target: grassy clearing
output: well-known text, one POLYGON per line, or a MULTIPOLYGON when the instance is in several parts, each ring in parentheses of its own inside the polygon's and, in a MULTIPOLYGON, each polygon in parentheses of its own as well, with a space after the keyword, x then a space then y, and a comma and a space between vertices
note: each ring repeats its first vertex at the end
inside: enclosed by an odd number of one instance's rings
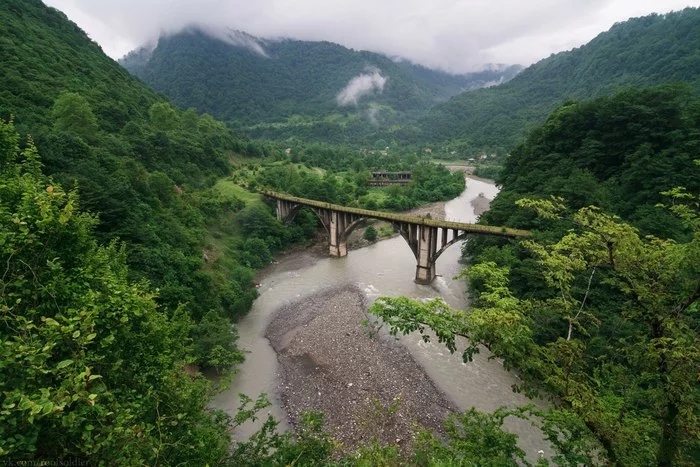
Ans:
POLYGON ((377 206, 381 206, 389 197, 387 193, 385 188, 381 187, 370 187, 366 195, 362 196, 361 201, 365 202, 373 199, 377 206))
POLYGON ((243 201, 247 206, 256 204, 261 205, 263 204, 262 194, 253 193, 245 189, 228 179, 218 181, 213 188, 215 190, 223 196, 229 199, 237 198, 243 201))

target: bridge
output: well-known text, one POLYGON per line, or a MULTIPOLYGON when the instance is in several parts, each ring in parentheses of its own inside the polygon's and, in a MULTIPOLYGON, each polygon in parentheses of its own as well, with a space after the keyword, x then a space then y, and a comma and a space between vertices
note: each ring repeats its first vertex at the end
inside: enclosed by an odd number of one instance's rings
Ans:
POLYGON ((347 240, 351 232, 367 218, 383 220, 389 222, 407 242, 417 261, 415 281, 421 284, 430 284, 435 277, 435 262, 448 247, 472 234, 491 235, 512 238, 529 237, 528 231, 492 226, 436 220, 413 216, 355 208, 302 198, 265 190, 262 194, 276 200, 277 206, 276 213, 279 220, 287 223, 291 222, 302 207, 308 207, 315 213, 328 233, 329 241, 329 251, 331 256, 342 257, 347 255, 347 240))

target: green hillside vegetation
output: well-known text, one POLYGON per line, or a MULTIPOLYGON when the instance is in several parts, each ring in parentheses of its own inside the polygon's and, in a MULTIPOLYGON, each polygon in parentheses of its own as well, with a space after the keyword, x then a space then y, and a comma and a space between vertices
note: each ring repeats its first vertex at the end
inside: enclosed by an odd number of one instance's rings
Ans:
MULTIPOLYGON (((0 23, 3 27, 0 77, 4 84, 0 100, 0 118, 11 119, 23 139, 31 135, 42 156, 43 170, 67 190, 79 189, 80 208, 99 216, 94 235, 105 244, 117 239, 125 242, 130 281, 146 280, 158 293, 155 299, 168 315, 184 306, 193 322, 191 336, 200 336, 215 323, 223 331, 207 345, 198 347, 192 357, 194 364, 222 367, 240 359, 227 323, 246 312, 256 295, 252 282, 254 268, 241 259, 247 255, 246 244, 236 232, 235 216, 244 212, 250 201, 223 195, 211 188, 216 180, 231 173, 231 160, 250 155, 273 154, 275 149, 235 137, 222 123, 192 110, 180 112, 110 59, 60 12, 43 6, 39 1, 7 1, 0 10, 0 23), (229 232, 224 241, 216 241, 208 231, 229 232)), ((275 248, 300 239, 298 232, 277 226, 275 248)), ((272 223, 276 222, 268 209, 258 212, 272 223)))
POLYGON ((398 154, 373 154, 368 152, 358 155, 353 151, 334 150, 325 145, 310 145, 301 150, 303 154, 291 159, 313 160, 326 170, 313 170, 302 164, 287 161, 250 165, 236 171, 231 180, 254 190, 283 192, 299 197, 372 210, 405 211, 426 203, 449 200, 459 195, 465 189, 465 178, 461 172, 451 172, 442 165, 419 160, 414 156, 403 157, 398 154), (368 182, 371 177, 371 170, 388 171, 411 171, 412 182, 405 186, 369 187, 368 182))
MULTIPOLYGON (((466 276, 475 299, 470 320, 458 331, 486 344, 508 364, 520 368, 524 390, 550 395, 557 404, 552 416, 583 440, 590 434, 611 463, 626 465, 691 465, 697 453, 698 409, 696 370, 700 355, 697 325, 700 240, 698 227, 700 164, 697 159, 700 130, 700 103, 686 87, 664 86, 655 88, 623 91, 608 97, 566 104, 550 115, 507 160, 500 180, 504 187, 481 218, 482 222, 532 230, 535 239, 516 245, 493 239, 473 239, 464 250, 472 265, 466 276), (505 320, 511 325, 497 329, 491 325, 505 320)), ((406 325, 421 316, 407 312, 399 321, 406 325)), ((449 321, 439 325, 443 332, 455 323, 449 321)))
POLYGON ((408 140, 439 141, 459 139, 477 148, 487 146, 504 146, 512 149, 535 126, 542 123, 550 112, 568 100, 589 98, 609 94, 621 87, 630 86, 643 87, 666 83, 681 82, 689 83, 696 92, 700 89, 700 27, 700 9, 687 8, 683 11, 632 19, 615 25, 582 47, 553 55, 527 68, 510 82, 494 87, 461 94, 438 106, 418 122, 418 127, 408 128, 400 135, 408 140))
POLYGON ((75 191, 66 191, 41 172, 41 160, 31 141, 20 155, 19 138, 11 125, 0 122, 0 254, 3 264, 0 335, 0 458, 18 462, 31 459, 49 462, 69 458, 93 464, 136 465, 158 460, 166 464, 215 462, 226 455, 230 441, 225 418, 204 409, 210 396, 210 384, 200 376, 187 375, 182 369, 193 357, 192 319, 183 307, 163 314, 147 286, 129 281, 125 247, 117 242, 101 245, 94 240, 95 217, 79 211, 80 200, 75 191))
POLYGON ((684 186, 692 192, 700 192, 700 178, 693 160, 697 157, 699 146, 700 102, 687 86, 662 86, 648 89, 622 91, 611 96, 564 105, 551 114, 544 124, 533 131, 524 143, 507 158, 499 181, 503 188, 484 217, 484 221, 497 225, 512 225, 524 228, 537 227, 533 217, 514 207, 514 200, 524 196, 561 196, 574 209, 594 204, 633 223, 645 233, 682 239, 685 231, 679 220, 657 205, 664 199, 661 193, 677 186, 684 186))
POLYGON ((401 122, 426 110, 436 103, 464 90, 482 85, 490 81, 510 78, 520 70, 517 66, 498 71, 487 71, 464 75, 455 75, 428 69, 406 62, 397 63, 382 55, 364 51, 354 51, 334 43, 291 40, 261 40, 240 32, 231 32, 235 37, 254 42, 264 49, 266 56, 241 45, 233 45, 202 31, 192 28, 174 35, 160 38, 158 45, 152 52, 137 50, 120 61, 123 65, 158 91, 164 93, 180 106, 196 108, 247 132, 255 137, 282 139, 295 136, 339 143, 361 140, 376 131, 377 126, 384 127, 401 122), (376 70, 388 79, 383 90, 361 98, 357 105, 339 106, 335 98, 352 78, 376 70))

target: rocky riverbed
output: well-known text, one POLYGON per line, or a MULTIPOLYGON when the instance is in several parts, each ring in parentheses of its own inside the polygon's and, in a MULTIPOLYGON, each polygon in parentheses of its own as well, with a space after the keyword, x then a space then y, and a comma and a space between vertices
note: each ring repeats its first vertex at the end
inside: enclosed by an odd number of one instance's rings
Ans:
POLYGON ((430 430, 439 430, 440 423, 454 408, 436 387, 402 344, 383 330, 375 334, 361 322, 367 318, 366 311, 368 304, 364 294, 354 286, 347 285, 326 290, 297 302, 284 305, 275 314, 265 333, 277 354, 278 362, 278 395, 293 427, 298 427, 301 414, 306 411, 321 411, 325 413, 327 430, 344 446, 352 448, 376 438, 386 443, 398 444, 404 450, 411 445, 415 424, 430 430))
POLYGON ((470 201, 471 206, 472 205, 475 215, 479 216, 485 212, 489 210, 491 201, 482 194, 478 194, 480 195, 470 201))

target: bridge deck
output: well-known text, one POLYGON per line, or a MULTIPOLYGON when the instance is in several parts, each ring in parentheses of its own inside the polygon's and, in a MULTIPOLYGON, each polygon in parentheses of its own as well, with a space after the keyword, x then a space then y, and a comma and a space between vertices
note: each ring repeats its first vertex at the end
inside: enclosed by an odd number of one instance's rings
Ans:
POLYGON ((320 208, 356 214, 365 217, 372 218, 394 222, 401 222, 463 231, 484 234, 515 238, 520 237, 526 237, 530 235, 530 231, 493 226, 437 220, 422 217, 383 212, 350 207, 297 197, 285 194, 269 191, 262 191, 261 193, 267 196, 274 198, 293 202, 304 205, 320 208))

